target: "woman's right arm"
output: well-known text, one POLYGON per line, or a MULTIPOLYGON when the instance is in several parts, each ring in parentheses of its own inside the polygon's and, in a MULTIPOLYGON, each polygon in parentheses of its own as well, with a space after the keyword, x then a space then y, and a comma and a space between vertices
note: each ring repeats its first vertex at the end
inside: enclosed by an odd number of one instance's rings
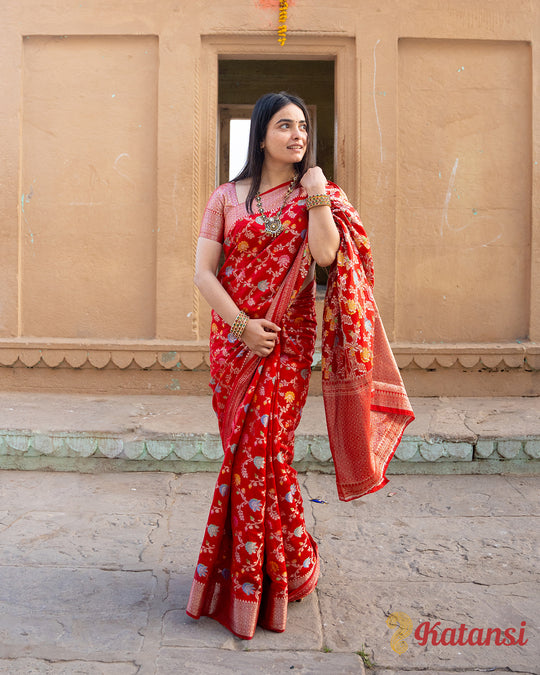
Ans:
POLYGON ((218 242, 200 237, 198 241, 195 266, 194 283, 208 303, 227 324, 232 325, 240 310, 218 280, 216 276, 216 273, 222 249, 222 245, 218 242))
MULTIPOLYGON (((198 241, 195 268, 194 283, 208 303, 227 324, 232 325, 240 310, 216 277, 216 273, 223 245, 216 241, 200 237, 198 241)), ((277 325, 265 319, 250 319, 241 338, 248 348, 259 356, 268 356, 273 349, 280 329, 277 325)))

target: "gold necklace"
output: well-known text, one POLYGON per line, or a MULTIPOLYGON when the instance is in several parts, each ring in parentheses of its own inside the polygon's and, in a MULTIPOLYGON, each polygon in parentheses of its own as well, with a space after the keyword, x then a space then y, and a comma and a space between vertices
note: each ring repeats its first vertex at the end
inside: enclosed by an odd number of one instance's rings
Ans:
POLYGON ((294 189, 298 176, 296 172, 290 183, 281 206, 277 214, 270 219, 263 211, 261 196, 260 192, 257 192, 256 197, 256 203, 265 226, 265 232, 273 237, 275 237, 283 231, 283 224, 281 221, 281 215, 288 198, 294 189))

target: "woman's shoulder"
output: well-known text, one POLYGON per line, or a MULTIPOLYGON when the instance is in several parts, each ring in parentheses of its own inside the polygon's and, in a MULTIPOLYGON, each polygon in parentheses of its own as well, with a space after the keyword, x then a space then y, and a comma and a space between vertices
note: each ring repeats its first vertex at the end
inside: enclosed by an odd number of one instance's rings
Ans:
POLYGON ((222 207, 227 204, 230 203, 235 193, 235 184, 232 182, 228 182, 220 185, 213 191, 208 200, 208 206, 214 206, 221 205, 222 207))
POLYGON ((234 191, 235 187, 235 183, 231 181, 226 182, 220 185, 214 190, 213 194, 216 195, 226 195, 231 193, 231 191, 234 191))

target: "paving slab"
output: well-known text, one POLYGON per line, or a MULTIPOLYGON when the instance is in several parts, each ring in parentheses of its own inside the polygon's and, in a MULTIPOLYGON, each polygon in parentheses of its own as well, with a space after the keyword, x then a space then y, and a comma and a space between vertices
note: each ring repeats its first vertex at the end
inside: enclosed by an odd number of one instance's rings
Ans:
POLYGON ((48 512, 30 512, 19 518, 0 534, 0 547, 3 551, 2 562, 7 565, 16 565, 20 563, 32 565, 47 565, 89 567, 98 567, 110 569, 132 569, 140 567, 139 561, 152 532, 158 525, 158 514, 105 514, 48 512))
MULTIPOLYGON (((97 395, 14 392, 0 392, 0 429, 15 429, 34 433, 91 431, 132 433, 134 437, 148 433, 205 433, 218 434, 217 421, 212 409, 210 396, 167 396, 97 395)), ((503 436, 509 432, 523 436, 540 436, 540 397, 427 397, 411 399, 416 418, 407 429, 407 434, 426 438, 432 435, 450 439, 457 438, 469 439, 482 434, 489 434, 495 437, 503 436)), ((326 435, 326 428, 323 399, 319 396, 309 396, 297 432, 326 435)))
MULTIPOLYGON (((519 406, 516 407, 516 401, 511 398, 497 398, 489 399, 483 398, 459 399, 459 408, 465 416, 465 422, 468 428, 476 435, 488 438, 498 438, 506 436, 529 437, 537 436, 540 428, 540 397, 535 397, 519 399, 519 406)), ((445 405, 453 399, 444 398, 440 400, 445 405)))
POLYGON ((0 511, 4 511, 8 505, 10 512, 24 513, 31 511, 37 499, 40 510, 61 512, 67 509, 72 513, 118 513, 127 514, 141 511, 142 506, 145 513, 155 513, 164 508, 170 484, 177 478, 173 475, 155 473, 151 475, 122 473, 118 474, 103 473, 98 475, 73 473, 2 471, 0 485, 0 511))
POLYGON ((200 650, 184 650, 167 648, 161 651, 157 663, 156 675, 177 675, 181 672, 198 673, 206 675, 230 675, 256 674, 265 675, 273 673, 301 673, 312 675, 353 675, 364 675, 365 671, 359 656, 352 654, 319 653, 296 651, 262 653, 243 651, 230 651, 214 649, 200 650))
POLYGON ((535 556, 535 537, 539 524, 538 518, 520 519, 518 531, 516 519, 499 518, 496 526, 485 522, 463 523, 462 520, 409 518, 406 522, 395 518, 389 523, 347 524, 344 532, 336 536, 336 529, 327 525, 323 528, 316 527, 315 531, 321 540, 320 555, 325 564, 325 573, 336 579, 356 578, 360 581, 382 581, 389 578, 406 581, 419 579, 494 584, 525 582, 533 584, 539 578, 540 568, 535 556), (339 560, 333 556, 336 545, 339 549, 339 560), (377 565, 373 566, 375 554, 378 559, 377 565))
POLYGON ((535 552, 538 546, 538 498, 527 490, 539 482, 528 477, 467 476, 426 478, 420 483, 412 476, 393 477, 385 488, 372 495, 344 504, 324 490, 327 477, 309 473, 303 483, 309 495, 322 495, 327 504, 312 503, 315 524, 313 532, 320 545, 322 575, 318 588, 326 644, 334 650, 357 650, 362 641, 372 652, 374 663, 385 666, 422 667, 430 671, 439 667, 460 668, 478 665, 528 671, 532 650, 538 660, 537 634, 539 565, 535 552), (479 647, 475 645, 455 646, 420 645, 412 643, 405 654, 396 654, 389 643, 393 632, 386 624, 387 617, 394 611, 405 612, 416 626, 425 621, 452 628, 464 623, 471 628, 519 628, 525 620, 531 642, 524 646, 483 646, 481 654, 483 661, 478 662, 479 647))
MULTIPOLYGON (((522 486, 532 482, 528 477, 491 477, 486 481, 480 477, 465 476, 460 479, 461 489, 455 490, 456 479, 448 476, 424 479, 421 496, 415 494, 418 484, 411 476, 392 480, 383 490, 362 499, 343 504, 332 494, 323 494, 327 504, 310 503, 315 520, 314 531, 321 543, 319 548, 323 566, 334 579, 356 576, 364 580, 382 580, 386 578, 409 580, 423 577, 427 580, 470 581, 477 583, 503 583, 523 581, 535 582, 540 576, 540 566, 535 552, 540 509, 537 503, 525 502, 517 490, 496 490, 498 484, 522 486), (378 559, 376 567, 371 566, 375 553, 378 559), (339 550, 339 559, 334 555, 336 546, 339 550)), ((304 482, 307 493, 321 495, 326 477, 310 473, 304 482)))
POLYGON ((10 428, 35 432, 66 431, 81 431, 107 433, 127 432, 136 436, 143 431, 165 433, 218 433, 217 421, 212 409, 210 396, 181 396, 161 395, 143 396, 125 395, 109 396, 105 395, 63 394, 20 392, 0 392, 0 430, 10 428))
POLYGON ((350 502, 339 502, 334 477, 314 472, 308 472, 302 482, 304 489, 304 503, 309 504, 314 516, 320 519, 331 516, 335 508, 342 518, 348 516, 363 520, 367 519, 374 520, 399 515, 430 518, 434 516, 462 517, 540 515, 540 501, 537 493, 539 480, 536 476, 488 475, 462 475, 458 477, 452 475, 430 476, 389 476, 389 483, 380 490, 350 502), (315 504, 308 499, 320 497, 328 504, 315 504))
POLYGON ((421 398, 413 400, 413 407, 416 418, 408 427, 407 435, 428 439, 442 439, 475 442, 476 436, 465 423, 465 414, 462 408, 464 399, 448 399, 444 401, 439 398, 421 398))
POLYGON ((28 644, 42 657, 54 660, 82 658, 108 660, 128 660, 141 649, 143 640, 141 633, 147 622, 148 606, 154 590, 155 582, 152 572, 109 571, 98 569, 74 569, 62 567, 35 567, 31 565, 8 566, 0 565, 0 642, 3 648, 0 657, 28 656, 28 644))
POLYGON ((133 663, 114 663, 83 661, 67 661, 54 663, 49 661, 29 658, 23 658, 15 660, 8 660, 0 659, 0 673, 4 673, 7 675, 136 675, 139 669, 137 665, 133 663))
POLYGON ((216 474, 199 473, 181 476, 173 485, 172 498, 169 505, 167 522, 162 524, 167 533, 163 543, 160 560, 160 564, 166 569, 175 572, 193 568, 203 539, 208 513, 201 517, 201 503, 207 504, 209 509, 216 481, 216 474))
POLYGON ((228 630, 215 621, 206 617, 195 620, 186 615, 185 610, 191 586, 192 576, 171 575, 169 590, 169 602, 174 598, 176 608, 166 612, 163 623, 163 644, 167 646, 188 647, 196 645, 200 647, 206 646, 232 650, 240 645, 251 651, 264 650, 320 651, 324 647, 322 629, 317 594, 312 594, 299 603, 291 603, 288 608, 287 625, 285 633, 277 633, 258 628, 253 639, 248 641, 235 639, 228 630))

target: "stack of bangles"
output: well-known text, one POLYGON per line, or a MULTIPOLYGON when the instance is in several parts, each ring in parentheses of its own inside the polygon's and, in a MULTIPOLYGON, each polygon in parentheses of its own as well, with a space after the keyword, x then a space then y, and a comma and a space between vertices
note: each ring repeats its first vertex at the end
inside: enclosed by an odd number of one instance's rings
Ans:
POLYGON ((245 312, 241 311, 236 317, 231 327, 231 332, 237 339, 241 339, 242 336, 249 320, 248 316, 245 312))
POLYGON ((307 197, 306 202, 306 209, 309 210, 314 207, 321 206, 331 206, 331 201, 329 196, 325 194, 320 194, 316 195, 311 195, 307 197))

